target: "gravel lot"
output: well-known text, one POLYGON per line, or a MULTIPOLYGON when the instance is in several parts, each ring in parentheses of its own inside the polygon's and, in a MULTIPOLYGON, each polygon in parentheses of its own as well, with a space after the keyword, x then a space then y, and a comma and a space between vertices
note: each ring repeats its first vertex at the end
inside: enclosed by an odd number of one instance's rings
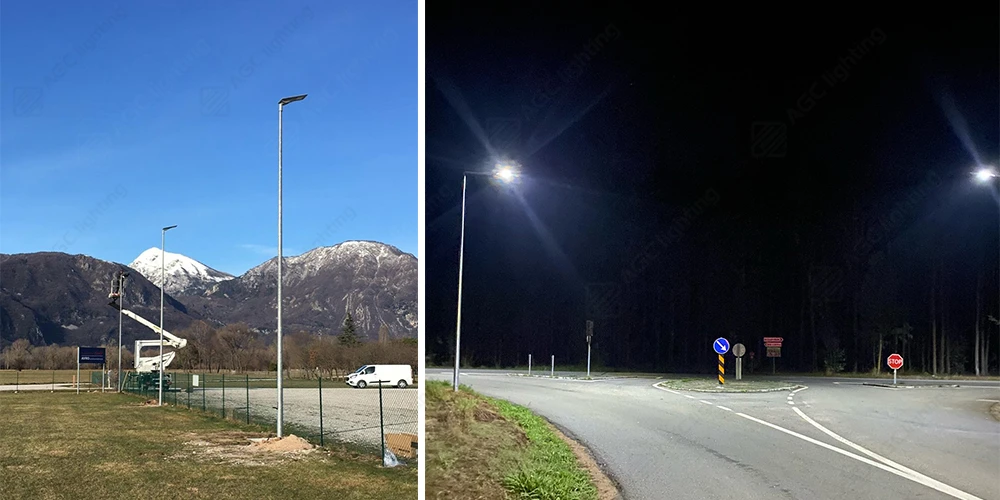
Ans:
MULTIPOLYGON (((322 392, 323 408, 323 430, 327 439, 343 441, 366 446, 380 446, 379 389, 324 388, 322 392)), ((418 409, 417 405, 418 387, 404 389, 383 389, 383 415, 386 433, 406 433, 417 434, 418 409)), ((284 393, 284 417, 286 423, 304 427, 317 436, 320 430, 319 390, 314 388, 285 388, 284 393)), ((249 389, 251 418, 274 421, 277 402, 277 390, 269 388, 263 389, 249 389)), ((244 388, 236 387, 225 392, 225 405, 228 414, 234 408, 238 408, 236 418, 244 415, 242 407, 246 406, 247 393, 244 388)), ((222 406, 222 393, 220 389, 211 388, 205 391, 207 406, 219 410, 222 406)), ((201 396, 197 390, 191 397, 192 407, 201 405, 201 396)), ((178 404, 182 398, 186 401, 185 395, 178 394, 178 404)))

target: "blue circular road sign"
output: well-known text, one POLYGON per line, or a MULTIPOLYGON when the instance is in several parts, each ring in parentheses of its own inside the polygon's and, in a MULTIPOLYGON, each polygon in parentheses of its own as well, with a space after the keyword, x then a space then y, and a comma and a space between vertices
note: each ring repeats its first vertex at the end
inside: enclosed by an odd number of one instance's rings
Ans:
POLYGON ((730 350, 730 345, 727 339, 723 338, 719 338, 714 341, 713 346, 714 349, 717 354, 722 355, 726 354, 730 350))

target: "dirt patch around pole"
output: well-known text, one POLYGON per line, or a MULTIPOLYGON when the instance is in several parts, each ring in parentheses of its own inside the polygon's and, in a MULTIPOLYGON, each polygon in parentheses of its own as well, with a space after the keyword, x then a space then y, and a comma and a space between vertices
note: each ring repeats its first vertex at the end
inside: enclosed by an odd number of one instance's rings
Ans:
POLYGON ((281 438, 277 437, 273 437, 256 439, 251 439, 252 443, 249 448, 254 451, 273 452, 293 452, 313 450, 314 446, 304 439, 293 434, 281 438))

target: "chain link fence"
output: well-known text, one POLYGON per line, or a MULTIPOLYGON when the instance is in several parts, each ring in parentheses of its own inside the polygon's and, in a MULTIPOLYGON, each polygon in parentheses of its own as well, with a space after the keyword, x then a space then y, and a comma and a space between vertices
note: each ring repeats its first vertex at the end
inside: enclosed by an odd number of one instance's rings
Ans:
MULTIPOLYGON (((359 452, 386 455, 387 449, 401 462, 416 463, 418 408, 418 390, 412 386, 401 389, 392 386, 387 382, 362 389, 350 388, 343 380, 318 377, 313 379, 283 378, 284 408, 283 434, 294 434, 321 446, 340 444, 359 452)), ((273 373, 268 375, 171 372, 165 375, 163 403, 217 414, 223 418, 276 429, 277 407, 277 378, 273 373)), ((123 390, 150 399, 158 398, 158 372, 141 374, 130 372, 125 375, 123 390)), ((96 383, 100 384, 98 371, 96 383)))

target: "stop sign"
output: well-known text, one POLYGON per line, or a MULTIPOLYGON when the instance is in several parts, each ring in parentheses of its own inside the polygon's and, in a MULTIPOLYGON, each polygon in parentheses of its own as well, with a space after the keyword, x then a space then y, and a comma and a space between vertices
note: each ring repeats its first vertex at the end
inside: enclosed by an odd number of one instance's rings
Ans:
POLYGON ((888 367, 894 370, 900 369, 903 365, 903 358, 898 354, 893 353, 887 358, 888 367))

